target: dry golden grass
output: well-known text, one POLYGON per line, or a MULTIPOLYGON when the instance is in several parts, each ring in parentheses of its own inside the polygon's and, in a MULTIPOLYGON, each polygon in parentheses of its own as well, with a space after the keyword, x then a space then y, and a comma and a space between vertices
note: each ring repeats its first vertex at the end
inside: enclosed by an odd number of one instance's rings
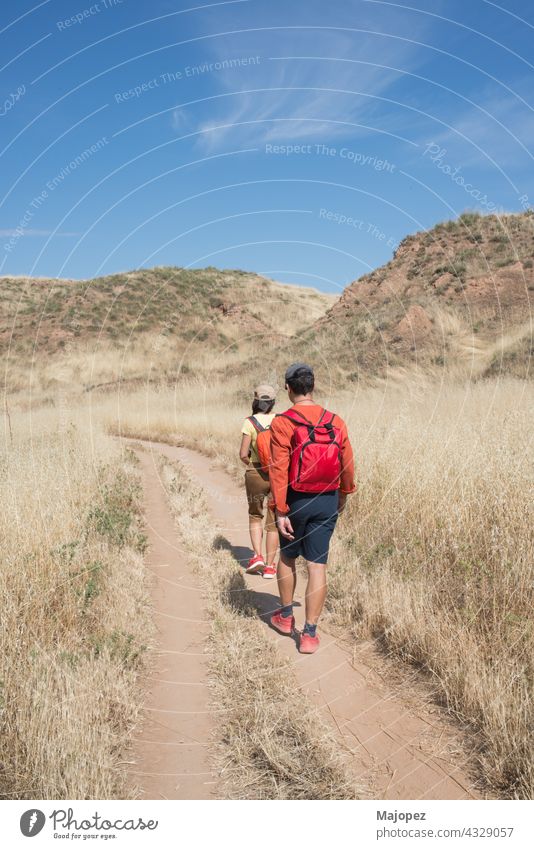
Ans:
MULTIPOLYGON (((487 778, 501 794, 530 799, 534 794, 533 740, 532 736, 534 631, 533 606, 534 523, 533 506, 534 468, 530 441, 534 391, 530 384, 510 378, 478 383, 432 385, 426 382, 383 386, 319 399, 346 417, 355 451, 359 489, 340 523, 331 555, 329 607, 337 622, 351 628, 357 637, 377 637, 387 650, 410 662, 416 662, 434 678, 449 709, 474 725, 484 743, 482 755, 487 778)), ((236 380, 214 386, 198 381, 180 385, 176 391, 140 392, 124 398, 118 415, 110 399, 100 401, 99 412, 111 429, 156 439, 181 441, 218 459, 222 467, 241 475, 236 456, 242 417, 250 413, 245 393, 236 380)))
POLYGON ((509 381, 435 389, 414 397, 398 395, 379 407, 379 399, 347 412, 358 460, 360 494, 350 502, 333 547, 329 605, 337 620, 352 627, 357 636, 375 636, 389 650, 422 666, 438 683, 447 708, 471 722, 483 739, 482 756, 488 778, 501 793, 527 799, 534 795, 534 741, 532 723, 534 704, 534 620, 532 614, 534 598, 534 465, 530 443, 533 408, 533 388, 521 381, 509 381))
MULTIPOLYGON (((434 677, 450 710, 471 722, 484 741, 485 774, 501 794, 530 798, 534 789, 533 742, 532 737, 534 632, 532 610, 534 548, 532 504, 534 474, 530 441, 533 406, 532 384, 502 377, 477 383, 430 383, 426 377, 398 373, 396 381, 385 381, 374 387, 329 394, 319 387, 318 399, 346 417, 356 454, 360 491, 350 504, 337 533, 331 562, 329 606, 334 617, 360 637, 377 637, 387 650, 417 663, 434 677)), ((187 444, 217 459, 225 469, 242 476, 237 454, 241 419, 250 413, 250 387, 271 376, 260 370, 247 372, 247 386, 236 377, 216 381, 208 375, 217 361, 218 351, 207 352, 204 364, 208 374, 178 379, 174 386, 146 384, 135 389, 88 393, 77 399, 91 429, 102 425, 108 432, 187 444)), ((67 391, 54 405, 32 414, 33 423, 52 415, 65 419, 70 397, 67 391)), ((21 403, 12 398, 11 417, 15 437, 24 419, 21 403)), ((105 372, 107 352, 103 351, 93 373, 105 372)), ((32 491, 31 475, 26 474, 26 494, 32 491)), ((286 403, 280 398, 277 409, 283 409, 286 403)), ((70 516, 67 504, 59 511, 70 516)))
POLYGON ((13 442, 8 438, 0 459, 2 510, 0 521, 3 566, 0 578, 1 653, 0 668, 0 797, 5 798, 119 798, 125 793, 120 757, 142 699, 136 673, 143 646, 151 627, 146 608, 145 580, 142 560, 143 538, 137 523, 138 481, 133 467, 114 442, 94 423, 72 410, 67 420, 58 420, 57 411, 41 410, 30 415, 12 415, 13 442))
POLYGON ((311 324, 321 317, 337 300, 337 295, 332 295, 319 292, 315 289, 288 284, 277 283, 273 281, 265 291, 254 296, 253 309, 255 315, 276 333, 286 334, 291 337, 295 332, 295 328, 302 328, 303 323, 311 324))
POLYGON ((174 514, 176 527, 193 563, 202 576, 207 589, 208 605, 212 620, 210 664, 214 703, 218 712, 216 765, 220 774, 225 799, 352 799, 360 796, 361 790, 353 779, 338 743, 324 725, 324 721, 299 690, 287 659, 283 659, 265 634, 252 603, 252 594, 246 587, 242 575, 230 553, 215 546, 217 534, 206 520, 207 506, 203 494, 193 486, 184 467, 160 458, 161 473, 174 514))

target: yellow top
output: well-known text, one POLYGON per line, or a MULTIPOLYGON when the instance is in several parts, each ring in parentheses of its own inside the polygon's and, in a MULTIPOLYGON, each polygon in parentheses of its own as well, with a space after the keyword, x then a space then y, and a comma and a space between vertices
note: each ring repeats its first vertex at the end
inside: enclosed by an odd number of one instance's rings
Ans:
MULTIPOLYGON (((257 432, 252 422, 251 423, 247 417, 243 424, 241 432, 242 433, 251 437, 251 452, 250 459, 251 463, 259 463, 260 461, 256 448, 257 432)), ((264 428, 270 425, 274 417, 274 413, 257 413, 254 417, 264 428)))

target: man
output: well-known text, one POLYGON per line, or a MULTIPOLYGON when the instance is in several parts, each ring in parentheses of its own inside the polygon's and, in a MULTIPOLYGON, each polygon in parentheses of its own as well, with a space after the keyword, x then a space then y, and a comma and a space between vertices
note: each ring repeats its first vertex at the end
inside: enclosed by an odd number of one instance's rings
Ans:
POLYGON ((271 617, 271 625, 281 633, 290 635, 294 632, 293 600, 296 584, 296 558, 301 555, 307 560, 308 578, 305 600, 306 619, 299 643, 300 653, 314 653, 320 644, 316 629, 326 596, 326 568, 330 540, 339 514, 344 510, 347 494, 355 491, 353 455, 345 424, 340 417, 327 411, 313 400, 314 378, 313 368, 304 363, 294 363, 287 368, 284 385, 293 406, 283 414, 275 416, 271 425, 271 450, 270 485, 280 539, 280 561, 277 578, 282 608, 271 617))

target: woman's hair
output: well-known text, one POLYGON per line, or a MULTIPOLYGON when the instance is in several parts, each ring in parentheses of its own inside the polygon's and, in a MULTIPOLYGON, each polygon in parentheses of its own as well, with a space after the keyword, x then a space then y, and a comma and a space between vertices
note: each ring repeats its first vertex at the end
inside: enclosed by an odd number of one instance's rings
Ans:
POLYGON ((254 399, 252 405, 252 414, 254 415, 258 413, 270 413, 274 407, 275 401, 274 399, 266 400, 254 399))

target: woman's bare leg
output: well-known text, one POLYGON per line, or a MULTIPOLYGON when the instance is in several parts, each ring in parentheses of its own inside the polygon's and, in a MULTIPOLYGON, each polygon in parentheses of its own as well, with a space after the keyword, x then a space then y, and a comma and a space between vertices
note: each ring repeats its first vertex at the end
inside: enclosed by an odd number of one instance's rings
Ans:
POLYGON ((249 515, 249 528, 252 547, 256 555, 262 556, 263 528, 262 519, 258 517, 249 515))

